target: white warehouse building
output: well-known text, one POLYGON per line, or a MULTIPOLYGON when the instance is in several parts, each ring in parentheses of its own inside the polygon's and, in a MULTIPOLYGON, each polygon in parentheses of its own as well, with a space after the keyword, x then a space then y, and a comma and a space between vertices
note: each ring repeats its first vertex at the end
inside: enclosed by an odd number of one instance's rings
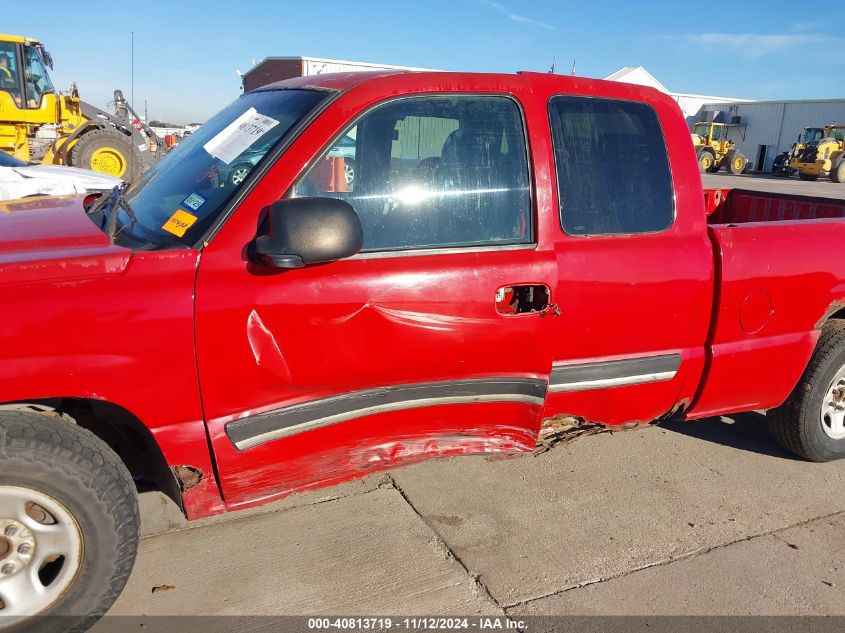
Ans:
POLYGON ((836 122, 845 122, 845 99, 765 101, 679 93, 673 93, 643 67, 627 67, 619 70, 604 79, 651 86, 673 97, 679 104, 690 125, 697 121, 714 120, 729 124, 728 136, 749 160, 748 171, 770 172, 774 158, 781 152, 789 149, 806 127, 821 127, 836 122))
POLYGON ((845 99, 828 100, 804 100, 764 101, 741 103, 712 103, 704 105, 699 120, 708 120, 723 114, 718 120, 729 122, 739 116, 739 126, 729 128, 729 138, 735 142, 736 146, 750 161, 749 171, 771 172, 773 159, 781 152, 789 149, 806 127, 821 127, 836 122, 845 122, 845 99))

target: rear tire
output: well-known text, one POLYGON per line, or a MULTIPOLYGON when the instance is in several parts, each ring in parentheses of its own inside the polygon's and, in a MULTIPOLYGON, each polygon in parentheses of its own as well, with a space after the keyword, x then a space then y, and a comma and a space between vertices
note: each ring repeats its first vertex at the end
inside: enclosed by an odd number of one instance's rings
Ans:
POLYGON ((845 419, 845 321, 836 319, 825 324, 815 350, 799 382, 787 400, 780 406, 767 412, 770 431, 781 446, 808 461, 825 462, 845 457, 845 428, 841 421, 845 419))
POLYGON ((799 178, 804 181, 815 181, 818 179, 818 175, 805 173, 799 171, 799 178))
POLYGON ((62 420, 28 412, 4 411, 0 416, 0 522, 4 527, 0 534, 0 618, 3 625, 12 624, 14 615, 20 619, 16 631, 85 631, 109 609, 125 585, 135 560, 139 535, 139 517, 137 493, 131 476, 119 458, 105 443, 88 431, 62 420))
POLYGON ((748 163, 747 158, 739 151, 734 150, 727 153, 725 159, 725 163, 728 171, 733 175, 739 175, 744 171, 748 163))
POLYGON ((838 183, 845 182, 845 159, 840 159, 837 166, 832 169, 830 175, 832 181, 838 183))
POLYGON ((143 168, 141 152, 132 143, 129 137, 113 128, 104 128, 83 132, 70 151, 70 164, 74 166, 89 169, 123 179, 128 182, 133 182, 139 178, 143 172, 143 168))

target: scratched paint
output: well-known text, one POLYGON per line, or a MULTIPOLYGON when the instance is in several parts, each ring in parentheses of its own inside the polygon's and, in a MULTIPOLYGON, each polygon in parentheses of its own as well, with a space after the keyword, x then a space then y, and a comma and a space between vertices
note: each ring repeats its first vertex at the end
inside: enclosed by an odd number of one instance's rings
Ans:
MULTIPOLYGON (((417 435, 397 435, 387 439, 382 437, 364 441, 353 447, 340 450, 328 448, 313 454, 306 460, 301 461, 294 477, 290 471, 284 474, 286 479, 273 494, 261 498, 227 503, 227 509, 232 510, 283 498, 295 493, 362 477, 372 473, 416 463, 432 458, 479 454, 509 455, 533 452, 537 439, 537 431, 511 425, 491 425, 483 428, 442 429, 417 435)), ((233 482, 235 488, 254 486, 267 475, 277 478, 280 473, 274 468, 258 468, 239 472, 233 482)))

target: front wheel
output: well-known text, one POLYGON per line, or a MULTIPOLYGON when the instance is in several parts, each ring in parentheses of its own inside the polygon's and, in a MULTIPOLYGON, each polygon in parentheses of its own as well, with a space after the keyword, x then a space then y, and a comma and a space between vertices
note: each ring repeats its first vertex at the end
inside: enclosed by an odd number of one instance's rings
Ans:
POLYGON ((138 545, 139 518, 137 493, 131 476, 115 453, 93 434, 60 419, 27 412, 0 411, 0 580, 0 626, 13 626, 14 631, 84 631, 105 613, 123 589, 133 565, 138 545))
POLYGON ((703 150, 698 153, 697 159, 699 166, 700 171, 703 173, 711 171, 715 164, 715 156, 712 151, 707 150, 703 150))
POLYGON ((815 350, 798 384, 784 404, 768 412, 770 430, 777 441, 786 449, 807 460, 818 462, 830 461, 845 457, 845 320, 832 320, 825 324, 815 350))
POLYGON ((799 178, 804 181, 815 181, 818 179, 818 175, 802 172, 799 171, 799 178))
POLYGON ((139 149, 133 146, 130 137, 113 128, 109 127, 87 131, 82 134, 70 150, 70 165, 103 173, 132 183, 139 178, 143 172, 143 158, 139 149))
POLYGON ((244 182, 252 170, 253 167, 251 163, 241 163, 243 164, 238 164, 231 168, 227 178, 229 186, 233 188, 238 186, 244 182))

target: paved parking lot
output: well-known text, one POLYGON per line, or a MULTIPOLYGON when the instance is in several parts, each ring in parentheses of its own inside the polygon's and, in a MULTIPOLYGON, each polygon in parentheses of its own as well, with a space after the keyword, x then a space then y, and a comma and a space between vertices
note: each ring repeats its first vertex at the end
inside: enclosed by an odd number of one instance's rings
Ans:
POLYGON ((273 505, 186 526, 171 503, 155 493, 143 495, 144 533, 135 572, 111 613, 128 615, 199 614, 511 614, 834 614, 845 615, 845 462, 812 465, 794 459, 770 441, 762 415, 750 414, 594 435, 540 454, 501 459, 466 457, 426 463, 324 490, 294 496, 273 505))

